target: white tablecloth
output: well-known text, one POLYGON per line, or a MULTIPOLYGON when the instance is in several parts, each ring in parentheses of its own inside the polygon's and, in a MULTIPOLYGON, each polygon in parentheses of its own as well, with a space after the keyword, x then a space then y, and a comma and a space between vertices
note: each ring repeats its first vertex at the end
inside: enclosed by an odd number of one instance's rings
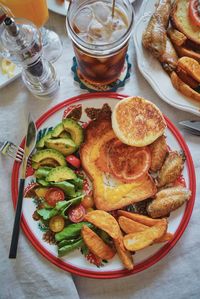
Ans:
MULTIPOLYGON (((63 298, 99 299, 144 298, 165 299, 170 298, 183 299, 200 298, 200 238, 199 234, 200 216, 200 191, 199 187, 200 179, 200 137, 190 135, 179 128, 185 139, 192 154, 195 166, 197 179, 197 194, 193 213, 189 224, 185 232, 175 247, 160 262, 141 273, 117 280, 97 280, 74 276, 58 268, 42 257, 33 247, 21 232, 18 250, 18 256, 16 260, 8 260, 8 254, 12 230, 14 214, 11 197, 11 175, 13 160, 4 157, 0 157, 0 230, 0 299, 54 298, 58 299, 63 298)), ((32 96, 27 90, 20 78, 15 81, 8 86, 0 90, 0 139, 9 139, 19 145, 25 133, 26 129, 25 124, 29 110, 36 119, 51 107, 65 99, 84 92, 73 80, 72 74, 70 69, 73 55, 71 44, 65 33, 65 17, 50 13, 49 27, 58 32, 63 41, 63 55, 55 64, 57 72, 61 80, 61 86, 57 95, 51 100, 39 100, 32 96)), ((132 65, 131 78, 119 92, 131 95, 139 95, 151 100, 166 114, 177 127, 179 121, 187 119, 199 119, 188 113, 178 110, 167 104, 158 97, 142 76, 137 68, 133 40, 130 41, 129 55, 132 65)), ((141 1, 137 1, 135 5, 140 6, 141 1)))

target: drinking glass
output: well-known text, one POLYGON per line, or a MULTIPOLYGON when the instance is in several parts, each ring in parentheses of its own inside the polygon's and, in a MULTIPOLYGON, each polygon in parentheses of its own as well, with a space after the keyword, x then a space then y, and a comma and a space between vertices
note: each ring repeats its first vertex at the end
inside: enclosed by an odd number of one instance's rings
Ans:
POLYGON ((42 38, 42 42, 44 53, 46 59, 52 62, 56 61, 62 54, 62 45, 59 36, 53 31, 43 28, 44 25, 47 21, 49 17, 48 9, 46 0, 0 0, 0 4, 2 4, 9 9, 14 17, 20 18, 24 18, 31 21, 41 30, 42 38))
POLYGON ((112 1, 108 0, 94 1, 96 0, 74 0, 70 2, 67 14, 66 24, 68 33, 72 41, 77 63, 79 76, 90 83, 99 86, 112 83, 118 79, 120 74, 123 69, 129 41, 133 26, 134 18, 134 13, 133 8, 129 0, 116 0, 115 3, 114 15, 112 15, 112 1))

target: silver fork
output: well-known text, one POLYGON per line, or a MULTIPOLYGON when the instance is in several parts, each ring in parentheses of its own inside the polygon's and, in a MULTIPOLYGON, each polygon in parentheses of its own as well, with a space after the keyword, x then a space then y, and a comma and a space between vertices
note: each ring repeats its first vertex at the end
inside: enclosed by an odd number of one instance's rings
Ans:
POLYGON ((1 142, 0 140, 0 152, 5 155, 7 155, 11 157, 18 162, 21 162, 23 158, 24 152, 24 151, 21 147, 17 146, 13 143, 9 141, 1 142))

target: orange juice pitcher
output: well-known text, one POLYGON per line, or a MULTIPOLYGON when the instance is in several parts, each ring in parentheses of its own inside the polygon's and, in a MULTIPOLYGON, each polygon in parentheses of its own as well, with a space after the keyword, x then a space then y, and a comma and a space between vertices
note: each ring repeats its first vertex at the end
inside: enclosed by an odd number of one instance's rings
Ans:
POLYGON ((18 18, 23 18, 27 19, 31 21, 39 28, 43 26, 46 22, 47 21, 49 16, 48 11, 46 0, 0 0, 0 3, 9 8, 14 16, 18 18))

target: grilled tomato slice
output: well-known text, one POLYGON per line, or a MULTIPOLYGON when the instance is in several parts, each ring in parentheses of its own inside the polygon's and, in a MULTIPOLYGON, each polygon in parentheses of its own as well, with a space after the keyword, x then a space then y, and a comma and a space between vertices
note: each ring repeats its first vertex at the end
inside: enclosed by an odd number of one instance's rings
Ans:
POLYGON ((107 156, 110 173, 114 176, 121 181, 125 183, 129 183, 135 180, 140 178, 147 173, 150 167, 151 161, 151 157, 149 149, 146 147, 139 147, 141 148, 126 145, 117 139, 114 139, 111 146, 107 152, 107 156))

